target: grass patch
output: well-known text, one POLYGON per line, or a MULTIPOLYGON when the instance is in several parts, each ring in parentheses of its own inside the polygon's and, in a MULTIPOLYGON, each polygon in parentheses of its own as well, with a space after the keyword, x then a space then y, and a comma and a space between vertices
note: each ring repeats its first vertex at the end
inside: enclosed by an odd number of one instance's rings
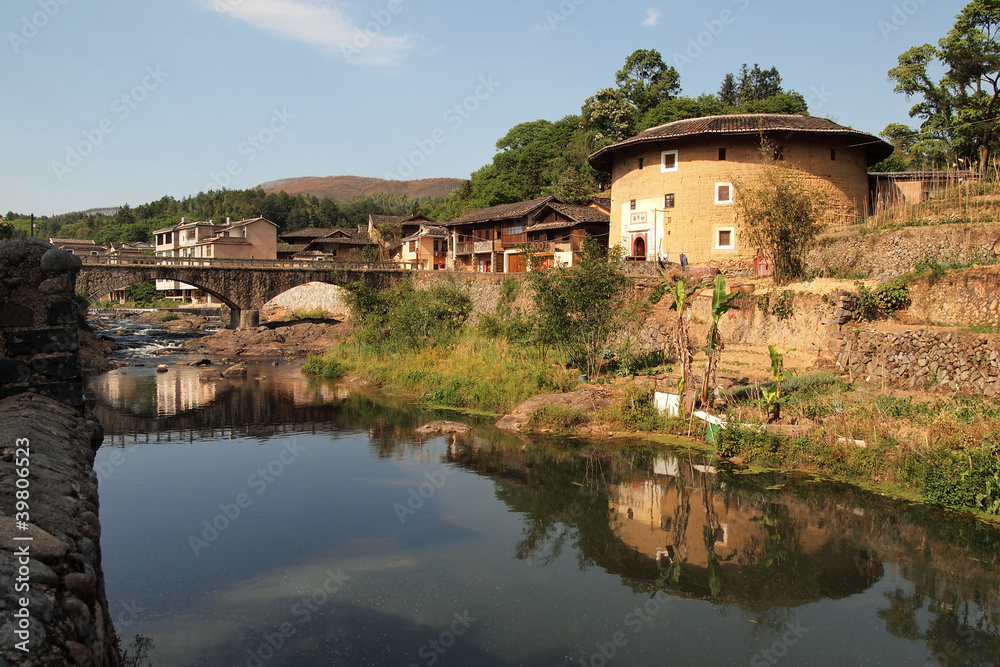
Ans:
POLYGON ((331 315, 326 311, 317 307, 316 309, 304 310, 297 310, 292 314, 292 318, 301 320, 310 319, 333 319, 331 315))
POLYGON ((338 379, 344 375, 344 368, 342 364, 329 353, 323 356, 317 355, 310 355, 306 363, 302 369, 304 373, 329 379, 338 379))
POLYGON ((588 413, 580 410, 557 405, 543 405, 531 413, 529 420, 529 425, 533 430, 548 429, 558 433, 564 433, 576 426, 588 423, 592 419, 588 413))
MULTIPOLYGON (((796 438, 783 437, 756 427, 731 426, 718 434, 717 453, 724 457, 739 457, 745 464, 758 468, 807 471, 864 484, 873 484, 955 509, 1000 515, 1000 401, 971 396, 922 401, 911 396, 871 395, 853 391, 853 386, 840 382, 832 383, 822 374, 810 374, 785 383, 785 388, 795 384, 783 413, 792 419, 811 419, 818 422, 806 435, 796 438)), ((730 416, 734 418, 741 405, 730 392, 730 416)), ((752 405, 755 398, 742 388, 738 397, 752 405)))
POLYGON ((181 318, 175 313, 168 313, 158 318, 158 322, 162 323, 179 320, 181 318))
POLYGON ((554 365, 535 348, 511 344, 505 340, 488 338, 476 329, 461 329, 451 344, 413 349, 388 350, 358 343, 343 343, 326 355, 343 365, 345 372, 361 380, 394 393, 419 397, 428 403, 438 406, 472 410, 492 414, 505 414, 528 398, 540 393, 560 393, 572 390, 577 386, 577 372, 554 365))
POLYGON ((986 324, 977 324, 961 329, 964 331, 979 334, 996 334, 1000 333, 1000 327, 986 324))

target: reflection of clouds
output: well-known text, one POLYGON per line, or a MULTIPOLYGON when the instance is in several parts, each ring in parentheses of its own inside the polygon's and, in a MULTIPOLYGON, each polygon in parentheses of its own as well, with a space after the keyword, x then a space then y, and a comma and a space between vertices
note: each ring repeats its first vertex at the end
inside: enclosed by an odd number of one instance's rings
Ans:
MULTIPOLYGON (((391 572, 405 572, 416 568, 419 560, 401 553, 401 545, 396 538, 362 538, 346 542, 337 550, 351 555, 324 556, 293 566, 262 572, 259 576, 239 581, 211 594, 199 605, 176 617, 154 622, 141 631, 155 637, 154 661, 159 664, 215 664, 206 661, 208 657, 225 653, 246 654, 246 649, 256 649, 263 633, 274 633, 282 624, 289 623, 299 629, 312 614, 301 601, 323 590, 323 585, 331 580, 331 573, 344 575, 343 588, 350 589, 354 580, 371 575, 377 578, 391 572)), ((344 595, 335 592, 322 604, 313 604, 318 613, 348 602, 355 605, 365 603, 362 595, 344 595)), ((296 638, 307 633, 296 631, 296 638)), ((379 606, 369 602, 371 610, 379 606)), ((362 592, 366 584, 357 586, 362 592)))

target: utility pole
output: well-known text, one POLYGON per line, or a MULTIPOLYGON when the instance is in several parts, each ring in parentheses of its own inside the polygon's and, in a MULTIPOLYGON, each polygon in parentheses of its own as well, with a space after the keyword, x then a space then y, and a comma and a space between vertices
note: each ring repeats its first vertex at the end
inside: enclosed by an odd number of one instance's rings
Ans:
POLYGON ((35 215, 32 213, 30 216, 30 237, 34 237, 35 223, 35 215))

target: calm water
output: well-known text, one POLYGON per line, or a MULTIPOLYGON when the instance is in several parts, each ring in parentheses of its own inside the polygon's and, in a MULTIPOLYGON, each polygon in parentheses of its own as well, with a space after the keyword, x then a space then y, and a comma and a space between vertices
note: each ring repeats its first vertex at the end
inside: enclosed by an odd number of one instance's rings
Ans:
POLYGON ((1000 532, 961 516, 900 504, 844 486, 730 472, 681 450, 524 441, 497 433, 486 420, 471 420, 473 436, 416 439, 412 429, 432 419, 446 417, 390 400, 369 398, 301 377, 291 366, 255 366, 246 381, 202 384, 195 368, 127 368, 91 379, 98 415, 109 433, 95 463, 100 479, 103 563, 112 615, 123 638, 140 633, 155 639, 154 665, 775 665, 994 665, 999 655, 1000 532))

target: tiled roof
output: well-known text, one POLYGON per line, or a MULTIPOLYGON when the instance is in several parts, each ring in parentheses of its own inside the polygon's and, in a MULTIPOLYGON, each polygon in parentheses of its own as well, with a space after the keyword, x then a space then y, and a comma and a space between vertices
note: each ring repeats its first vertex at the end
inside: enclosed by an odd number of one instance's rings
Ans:
POLYGON ((307 248, 308 244, 288 244, 280 243, 276 245, 276 253, 296 253, 304 251, 307 248))
POLYGON ((463 224, 506 220, 524 217, 543 205, 553 200, 552 196, 527 201, 501 205, 472 211, 450 222, 440 223, 445 226, 451 226, 463 224))
POLYGON ((401 224, 407 219, 403 216, 380 215, 370 214, 370 220, 373 225, 392 224, 401 224))
POLYGON ((295 239, 303 238, 304 239, 313 239, 323 237, 335 231, 335 228, 310 228, 312 227, 290 231, 280 234, 280 238, 284 239, 288 238, 295 239))
POLYGON ((828 119, 796 114, 731 114, 679 120, 648 129, 637 135, 601 149, 590 156, 589 161, 594 168, 609 171, 610 155, 616 150, 634 145, 704 135, 743 135, 764 132, 798 132, 826 134, 845 136, 852 140, 852 145, 864 148, 870 165, 889 156, 893 149, 890 144, 873 135, 842 126, 828 119))
POLYGON ((611 206, 611 197, 589 197, 587 201, 598 205, 605 209, 610 210, 611 206))
POLYGON ((589 222, 610 224, 610 214, 590 206, 579 206, 564 204, 553 200, 549 205, 552 209, 576 222, 589 222))
POLYGON ((417 240, 422 237, 437 238, 435 239, 447 238, 449 233, 445 227, 439 226, 421 226, 420 231, 401 240, 403 242, 417 240))
POLYGON ((52 244, 77 245, 92 246, 96 245, 95 240, 81 239, 70 239, 50 238, 49 241, 52 244))
POLYGON ((316 244, 329 245, 372 245, 376 243, 368 234, 366 230, 336 229, 324 237, 316 239, 309 244, 310 248, 316 244))

